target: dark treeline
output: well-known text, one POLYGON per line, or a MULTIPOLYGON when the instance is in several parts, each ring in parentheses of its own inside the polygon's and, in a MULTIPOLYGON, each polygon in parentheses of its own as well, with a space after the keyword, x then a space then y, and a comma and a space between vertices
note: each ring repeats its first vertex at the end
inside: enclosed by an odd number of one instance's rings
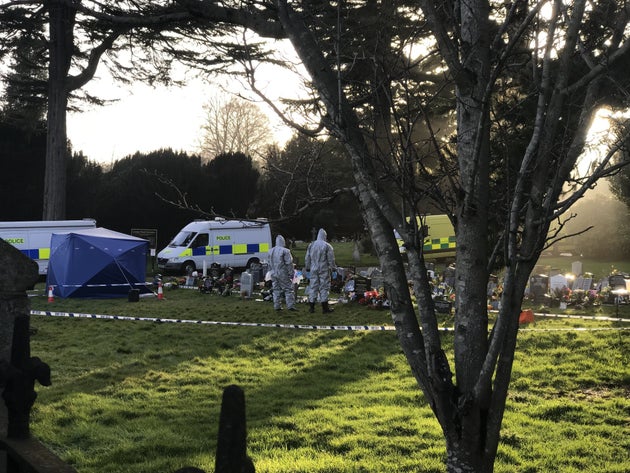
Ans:
MULTIPOLYGON (((293 138, 283 150, 270 149, 263 165, 257 164, 242 153, 223 154, 206 163, 198 156, 163 148, 147 154, 137 153, 105 167, 80 153, 69 153, 67 173, 67 219, 94 218, 99 226, 126 233, 135 228, 158 229, 158 245, 161 249, 186 224, 195 219, 208 217, 193 209, 230 218, 269 218, 274 233, 282 233, 288 239, 310 240, 318 228, 325 227, 332 238, 364 239, 364 225, 353 195, 344 192, 334 199, 309 206, 291 218, 286 218, 308 203, 310 194, 327 195, 349 183, 349 171, 337 144, 314 142, 305 138, 293 138), (310 158, 299 160, 310 154, 322 156, 314 167, 310 158), (190 209, 174 205, 183 199, 190 209)), ((0 221, 37 220, 42 219, 46 134, 43 128, 24 128, 0 122, 0 221)), ((581 234, 558 248, 592 257, 611 258, 629 254, 626 226, 628 208, 607 191, 585 198, 576 208, 578 215, 567 228, 567 232, 581 234), (589 232, 581 233, 589 225, 595 226, 589 232)))
MULTIPOLYGON (((296 202, 304 192, 304 187, 288 191, 282 186, 289 185, 279 181, 249 157, 241 153, 223 154, 208 162, 202 162, 201 157, 167 149, 160 149, 146 154, 138 153, 115 162, 112 166, 105 167, 80 153, 68 152, 70 156, 67 168, 67 219, 94 218, 99 226, 126 233, 135 228, 158 229, 158 246, 162 247, 186 224, 192 220, 215 214, 229 218, 267 218, 271 220, 274 233, 282 232, 288 239, 311 239, 313 228, 325 226, 333 238, 356 237, 363 231, 363 224, 353 196, 341 195, 331 201, 310 206, 298 215, 280 219, 279 203, 280 199, 296 202)), ((25 130, 6 123, 0 123, 0 194, 3 204, 0 208, 0 221, 41 220, 46 136, 44 130, 25 130)), ((343 186, 344 174, 326 180, 331 184, 343 186)))

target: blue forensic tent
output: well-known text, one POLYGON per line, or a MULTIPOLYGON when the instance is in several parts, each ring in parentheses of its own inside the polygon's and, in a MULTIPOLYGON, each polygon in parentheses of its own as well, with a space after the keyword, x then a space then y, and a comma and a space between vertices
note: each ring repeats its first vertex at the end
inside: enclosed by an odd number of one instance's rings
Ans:
POLYGON ((151 292, 146 286, 146 269, 149 241, 100 227, 68 233, 52 234, 47 279, 47 287, 53 287, 53 293, 58 297, 95 298, 111 298, 128 296, 131 289, 138 289, 141 294, 151 292))

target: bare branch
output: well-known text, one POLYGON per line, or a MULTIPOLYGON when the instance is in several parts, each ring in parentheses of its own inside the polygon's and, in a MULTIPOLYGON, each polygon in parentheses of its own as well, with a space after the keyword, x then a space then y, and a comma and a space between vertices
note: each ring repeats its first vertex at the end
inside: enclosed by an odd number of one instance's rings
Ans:
MULTIPOLYGON (((214 209, 206 210, 202 209, 199 205, 188 202, 187 194, 180 189, 171 179, 155 171, 151 172, 143 168, 142 173, 156 178, 160 182, 175 192, 176 199, 169 199, 156 191, 155 196, 165 203, 179 209, 193 212, 203 218, 208 219, 221 218, 230 219, 237 218, 243 221, 257 221, 257 219, 249 219, 234 215, 228 215, 216 213, 214 209)), ((353 194, 356 190, 352 187, 346 187, 337 189, 327 196, 314 197, 308 202, 298 208, 290 214, 284 215, 279 218, 267 220, 272 223, 287 221, 298 216, 309 209, 317 205, 331 202, 340 195, 345 193, 349 193, 353 194)))

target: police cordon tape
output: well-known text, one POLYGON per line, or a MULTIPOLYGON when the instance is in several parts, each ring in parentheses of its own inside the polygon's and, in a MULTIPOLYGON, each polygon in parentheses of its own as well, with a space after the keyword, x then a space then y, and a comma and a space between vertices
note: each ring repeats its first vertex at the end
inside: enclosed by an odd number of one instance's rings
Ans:
MULTIPOLYGON (((616 322, 625 323, 630 323, 630 318, 609 317, 578 315, 564 314, 538 312, 534 313, 534 317, 560 318, 600 321, 616 322)), ((139 320, 171 322, 201 323, 201 321, 191 320, 166 319, 144 318, 138 318, 122 316, 101 315, 93 314, 85 314, 63 313, 59 312, 57 316, 76 317, 99 318, 114 318, 122 320, 139 320)), ((37 293, 29 293, 28 297, 46 296, 46 292, 37 291, 37 293)), ((35 315, 47 315, 49 311, 33 311, 30 312, 35 315), (41 312, 37 314, 34 312, 41 312)), ((196 286, 178 286, 182 289, 193 289, 198 290, 196 286)), ((202 323, 216 324, 228 324, 224 322, 213 322, 205 321, 202 323)), ((372 330, 394 330, 394 326, 386 329, 376 328, 372 330)), ((497 314, 499 310, 490 310, 487 312, 497 314)), ((158 294, 154 292, 145 295, 150 296, 155 296, 158 294)), ((233 325, 242 323, 228 323, 233 325)), ((259 326, 255 322, 251 325, 259 326)), ((269 324, 269 326, 276 326, 276 324, 269 324)), ((256 299, 256 301, 264 301, 261 299, 256 299)))
MULTIPOLYGON (((349 331, 395 331, 395 327, 387 325, 374 326, 368 325, 325 325, 291 324, 244 322, 214 321, 200 320, 139 317, 97 314, 30 310, 31 315, 38 315, 52 317, 84 318, 95 319, 137 321, 160 323, 191 324, 203 325, 234 326, 312 330, 349 331)), ((597 331, 620 330, 630 330, 630 327, 600 327, 590 328, 568 327, 566 328, 538 329, 528 328, 521 328, 520 331, 552 332, 553 331, 597 331)), ((630 320, 623 319, 595 318, 595 320, 616 321, 621 321, 626 322, 630 320)), ((438 331, 453 332, 454 328, 444 327, 439 327, 438 331)))
MULTIPOLYGON (((50 317, 60 317, 79 318, 139 321, 159 323, 192 324, 205 325, 241 326, 250 327, 281 328, 317 330, 358 331, 391 331, 395 330, 395 326, 377 326, 359 325, 355 326, 345 325, 323 325, 289 324, 244 322, 214 321, 201 320, 179 319, 144 317, 137 317, 113 315, 62 312, 31 310, 31 315, 40 315, 50 317)), ((449 328, 442 328, 441 330, 448 331, 454 330, 449 328)))
MULTIPOLYGON (((618 318, 609 317, 593 316, 577 315, 563 314, 541 313, 534 313, 535 317, 560 318, 576 319, 589 320, 601 321, 620 322, 630 322, 630 319, 618 318)), ((494 310, 490 313, 497 313, 499 312, 494 310)))

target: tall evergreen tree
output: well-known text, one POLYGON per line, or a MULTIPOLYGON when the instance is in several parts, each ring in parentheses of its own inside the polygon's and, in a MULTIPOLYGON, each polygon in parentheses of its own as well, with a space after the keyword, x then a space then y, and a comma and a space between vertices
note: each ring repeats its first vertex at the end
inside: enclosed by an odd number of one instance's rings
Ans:
POLYGON ((0 220, 40 220, 42 211, 43 173, 45 162, 45 152, 46 134, 42 129, 36 130, 25 130, 15 123, 2 120, 0 124, 0 200, 3 204, 0 208, 0 220))
POLYGON ((204 165, 203 170, 210 183, 209 190, 210 199, 205 204, 216 213, 229 217, 243 218, 248 217, 253 218, 257 216, 251 214, 251 205, 255 199, 260 172, 256 168, 251 157, 239 152, 221 154, 204 165))
POLYGON ((95 162, 89 160, 86 156, 81 153, 75 153, 71 157, 68 163, 67 170, 67 185, 66 189, 67 201, 67 218, 72 219, 95 218, 100 225, 99 217, 96 213, 98 200, 101 195, 100 189, 105 183, 107 177, 101 165, 95 162))
POLYGON ((15 124, 24 129, 30 129, 43 128, 42 123, 45 119, 46 111, 46 99, 47 95, 46 84, 47 73, 44 66, 46 55, 46 45, 44 37, 36 22, 33 22, 33 28, 22 30, 16 34, 11 47, 14 53, 6 73, 3 78, 5 85, 4 95, 2 100, 4 120, 15 124))
POLYGON ((134 228, 147 228, 158 229, 158 243, 164 247, 182 227, 193 219, 201 216, 192 209, 179 208, 168 201, 176 202, 184 194, 190 207, 206 209, 206 204, 211 201, 211 193, 212 183, 202 169, 201 158, 167 149, 147 153, 138 153, 115 162, 111 169, 103 175, 94 215, 100 225, 128 234, 134 228))
MULTIPOLYGON (((66 114, 69 108, 77 106, 77 97, 97 103, 103 102, 97 97, 91 96, 81 89, 94 77, 99 64, 105 62, 114 78, 126 82, 136 79, 151 83, 172 81, 169 75, 173 59, 156 52, 161 48, 173 52, 177 41, 161 32, 166 28, 177 30, 182 23, 190 26, 190 14, 162 5, 158 8, 150 2, 139 4, 142 8, 129 15, 121 15, 121 8, 127 8, 131 3, 114 1, 96 2, 85 0, 27 0, 0 4, 0 58, 19 57, 25 40, 35 37, 35 32, 46 32, 27 44, 37 47, 37 59, 46 71, 47 138, 43 201, 43 219, 53 220, 64 218, 66 213, 66 168, 69 157, 67 150, 66 114)), ((19 90, 20 101, 24 102, 35 95, 35 88, 19 90)), ((183 59, 185 50, 180 50, 183 59)))
MULTIPOLYGON (((43 201, 43 218, 49 220, 63 219, 66 213, 66 168, 69 157, 67 150, 66 116, 71 93, 83 87, 93 76, 103 53, 112 48, 115 40, 121 35, 129 31, 128 27, 98 27, 93 19, 77 21, 77 10, 81 5, 81 1, 41 0, 10 2, 0 6, 0 45, 3 50, 19 57, 21 49, 18 45, 35 32, 46 31, 47 35, 39 35, 35 44, 38 49, 37 59, 47 67, 47 138, 43 201), (71 72, 72 65, 75 69, 71 72)), ((22 101, 28 100, 29 92, 35 98, 41 81, 30 83, 28 89, 22 89, 20 95, 22 101)))

